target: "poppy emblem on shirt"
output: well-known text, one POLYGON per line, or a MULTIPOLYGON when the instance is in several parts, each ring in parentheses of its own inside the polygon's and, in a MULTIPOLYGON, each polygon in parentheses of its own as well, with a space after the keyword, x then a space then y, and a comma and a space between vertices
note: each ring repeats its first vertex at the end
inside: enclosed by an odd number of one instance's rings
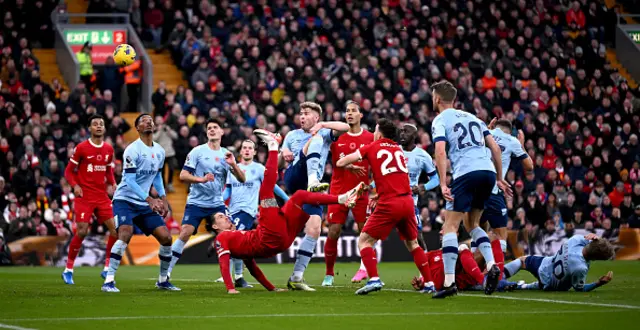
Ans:
POLYGON ((354 143, 350 143, 350 148, 352 149, 356 149, 356 144, 354 143))
POLYGON ((219 162, 220 160, 219 156, 218 158, 217 156, 215 159, 216 162, 219 162))
POLYGON ((151 154, 151 158, 154 158, 154 154, 151 154))
POLYGON ((97 159, 98 161, 102 161, 102 155, 97 155, 97 159))

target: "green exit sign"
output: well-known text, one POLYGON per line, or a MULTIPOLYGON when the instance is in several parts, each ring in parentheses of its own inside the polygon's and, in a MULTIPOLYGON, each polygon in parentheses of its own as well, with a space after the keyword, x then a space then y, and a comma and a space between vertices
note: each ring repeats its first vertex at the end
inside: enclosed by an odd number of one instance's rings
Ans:
POLYGON ((125 43, 126 33, 124 30, 77 30, 69 29, 64 31, 65 39, 69 45, 81 45, 87 42, 89 42, 94 45, 111 45, 125 43))
POLYGON ((640 31, 629 31, 628 34, 635 43, 640 44, 640 31))

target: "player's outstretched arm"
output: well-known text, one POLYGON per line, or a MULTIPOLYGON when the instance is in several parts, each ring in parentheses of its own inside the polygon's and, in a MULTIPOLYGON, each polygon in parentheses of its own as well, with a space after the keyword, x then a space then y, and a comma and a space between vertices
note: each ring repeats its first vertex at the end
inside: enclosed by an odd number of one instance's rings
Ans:
POLYGON ((254 259, 245 259, 244 262, 251 275, 264 287, 269 291, 273 291, 276 289, 273 285, 266 277, 259 267, 258 266, 254 259))
POLYGON ((338 160, 336 164, 337 167, 346 167, 346 166, 361 160, 362 158, 359 150, 356 150, 356 151, 338 160))
POLYGON ((310 133, 314 135, 317 134, 320 129, 326 128, 332 130, 332 134, 335 139, 345 132, 349 131, 350 127, 347 123, 336 121, 328 121, 326 122, 320 122, 311 128, 310 133))
POLYGON ((222 254, 218 256, 219 262, 220 271, 226 287, 229 293, 234 294, 239 292, 235 290, 234 282, 231 277, 230 268, 230 255, 227 251, 222 254))
MULTIPOLYGON (((573 286, 575 291, 582 292, 589 292, 608 283, 612 280, 613 276, 613 272, 609 271, 606 275, 602 276, 598 281, 592 283, 586 284, 580 284, 584 282, 580 280, 577 280, 578 284, 574 284, 573 286)), ((585 274, 586 276, 586 271, 585 274)))
POLYGON ((226 163, 230 166, 231 172, 236 178, 239 182, 244 183, 246 180, 246 176, 244 172, 239 167, 235 159, 235 157, 232 152, 227 152, 225 155, 225 159, 226 163))

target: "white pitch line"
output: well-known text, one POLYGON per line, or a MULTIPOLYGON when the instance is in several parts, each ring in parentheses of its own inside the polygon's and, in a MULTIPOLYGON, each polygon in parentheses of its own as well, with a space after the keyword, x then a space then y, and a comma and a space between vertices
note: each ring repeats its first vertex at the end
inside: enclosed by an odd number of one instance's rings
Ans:
MULTIPOLYGON (((584 302, 560 300, 537 298, 518 297, 501 295, 487 295, 473 294, 459 293, 458 295, 466 297, 470 297, 489 298, 511 300, 529 301, 551 303, 573 305, 579 305, 601 307, 608 307, 628 309, 640 309, 640 306, 634 305, 614 304, 590 302, 584 302)), ((383 291, 401 292, 410 293, 419 293, 415 290, 400 289, 388 288, 382 288, 383 291)), ((209 280, 187 279, 176 279, 176 281, 191 281, 195 282, 199 281, 206 282, 216 282, 209 280)), ((333 286, 325 288, 351 288, 351 286, 333 286)), ((322 287, 319 285, 309 285, 312 287, 322 287)), ((259 285, 259 283, 250 282, 250 284, 259 285)), ((148 278, 152 280, 157 278, 148 278)))
MULTIPOLYGON (((320 313, 313 314, 311 313, 293 314, 260 314, 238 315, 198 315, 194 316, 176 315, 135 316, 118 316, 96 317, 72 317, 50 318, 25 318, 2 320, 9 322, 46 322, 69 321, 98 321, 121 320, 171 319, 235 319, 264 318, 306 317, 341 317, 374 316, 379 317, 402 316, 454 316, 477 315, 512 315, 541 314, 580 314, 624 312, 620 310, 616 311, 604 310, 571 310, 567 311, 549 310, 547 311, 488 311, 466 312, 422 312, 400 313, 320 313)), ((15 327, 9 329, 24 330, 35 330, 33 329, 15 327)))
POLYGON ((576 305, 594 306, 601 307, 610 307, 628 309, 640 309, 640 306, 632 305, 614 304, 604 303, 586 302, 572 301, 560 300, 537 298, 530 298, 509 296, 499 295, 491 295, 467 294, 461 293, 460 296, 469 297, 487 298, 500 299, 511 300, 530 301, 561 304, 576 305))
POLYGON ((21 330, 37 330, 35 329, 22 327, 10 325, 8 324, 0 323, 0 329, 4 329, 21 330))

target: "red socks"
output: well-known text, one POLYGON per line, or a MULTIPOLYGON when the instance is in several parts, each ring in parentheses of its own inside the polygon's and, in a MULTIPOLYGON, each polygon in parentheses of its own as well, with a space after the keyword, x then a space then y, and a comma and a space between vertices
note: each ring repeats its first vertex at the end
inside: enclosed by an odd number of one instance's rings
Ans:
POLYGON ((337 248, 338 240, 327 237, 324 247, 325 258, 326 270, 326 275, 334 276, 334 267, 336 262, 337 256, 337 248))
POLYGON ((72 239, 69 245, 68 258, 66 268, 71 269, 73 269, 75 260, 81 248, 82 244, 83 238, 76 234, 72 239))
POLYGON ((504 269, 504 258, 505 260, 504 254, 502 250, 501 245, 499 240, 495 240, 491 242, 492 251, 496 265, 499 267, 501 274, 499 279, 503 279, 504 269))
POLYGON ((117 240, 119 238, 109 235, 105 251, 106 252, 105 257, 105 267, 107 267, 109 266, 111 250, 114 244, 117 240))
POLYGON ((425 283, 429 282, 433 282, 433 281, 429 265, 428 258, 425 252, 422 248, 419 247, 411 251, 413 258, 414 262, 421 274, 423 278, 425 283))
POLYGON ((470 250, 464 250, 459 253, 459 260, 465 272, 474 278, 476 282, 481 284, 484 280, 484 276, 482 272, 476 262, 470 250))
POLYGON ((299 190, 291 196, 290 200, 291 200, 297 205, 301 206, 305 204, 320 205, 338 204, 338 195, 333 195, 321 193, 314 193, 302 190, 299 190))
POLYGON ((377 267, 377 261, 374 250, 370 247, 366 247, 360 251, 361 257, 367 271, 368 276, 370 279, 375 277, 379 277, 377 267))

